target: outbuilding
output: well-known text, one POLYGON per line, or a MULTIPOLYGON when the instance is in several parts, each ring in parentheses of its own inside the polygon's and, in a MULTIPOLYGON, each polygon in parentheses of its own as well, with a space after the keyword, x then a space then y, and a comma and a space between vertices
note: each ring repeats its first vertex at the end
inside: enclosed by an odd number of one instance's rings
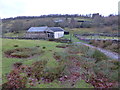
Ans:
POLYGON ((46 26, 44 27, 33 27, 29 28, 26 34, 26 37, 29 38, 47 38, 48 37, 47 30, 48 32, 48 27, 46 26))
POLYGON ((26 34, 26 37, 33 38, 55 38, 55 39, 63 37, 64 35, 65 30, 60 27, 49 27, 46 26, 42 27, 33 27, 29 28, 29 29, 26 34))
POLYGON ((56 38, 59 38, 64 36, 64 29, 63 29, 60 27, 50 27, 49 29, 52 31, 54 36, 52 37, 56 38))

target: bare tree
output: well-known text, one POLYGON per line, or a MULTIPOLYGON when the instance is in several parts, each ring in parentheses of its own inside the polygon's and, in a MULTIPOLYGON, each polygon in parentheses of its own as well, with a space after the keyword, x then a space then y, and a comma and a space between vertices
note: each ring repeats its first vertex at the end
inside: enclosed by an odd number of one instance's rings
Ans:
POLYGON ((15 32, 16 33, 22 30, 23 28, 23 22, 21 21, 15 21, 12 25, 12 27, 11 32, 15 32))
POLYGON ((104 17, 103 17, 99 15, 95 16, 94 16, 93 20, 94 26, 98 27, 102 25, 104 21, 104 17))

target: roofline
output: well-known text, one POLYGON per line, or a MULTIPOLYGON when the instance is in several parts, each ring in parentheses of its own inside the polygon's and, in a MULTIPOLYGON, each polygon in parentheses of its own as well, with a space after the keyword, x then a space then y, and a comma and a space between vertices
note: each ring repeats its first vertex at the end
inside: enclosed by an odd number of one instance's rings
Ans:
POLYGON ((63 28, 59 27, 54 27, 42 26, 47 28, 43 30, 45 31, 29 31, 30 28, 40 28, 38 27, 31 27, 26 31, 29 32, 42 32, 46 31, 53 32, 62 32, 60 31, 54 31, 51 29, 49 28, 59 28, 63 30, 64 32, 65 30, 63 28))
POLYGON ((59 27, 48 27, 51 28, 61 28, 64 32, 65 30, 63 28, 59 27))

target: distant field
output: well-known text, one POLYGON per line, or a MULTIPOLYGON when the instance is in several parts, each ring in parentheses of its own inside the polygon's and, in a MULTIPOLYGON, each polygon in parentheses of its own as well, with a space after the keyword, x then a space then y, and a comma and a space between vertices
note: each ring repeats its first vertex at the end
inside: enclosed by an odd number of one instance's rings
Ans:
POLYGON ((80 42, 89 43, 82 40, 80 40, 73 36, 73 34, 68 34, 70 35, 63 35, 65 36, 61 38, 68 39, 72 39, 70 40, 74 43, 75 42, 80 42))
POLYGON ((69 28, 65 28, 65 30, 69 31, 71 33, 76 34, 89 33, 96 33, 97 31, 93 28, 75 28, 71 29, 69 28))
POLYGON ((18 33, 9 32, 4 34, 3 36, 10 37, 24 37, 26 32, 24 31, 22 31, 18 33))
POLYGON ((81 36, 81 38, 90 39, 120 39, 119 37, 113 37, 101 36, 81 36))

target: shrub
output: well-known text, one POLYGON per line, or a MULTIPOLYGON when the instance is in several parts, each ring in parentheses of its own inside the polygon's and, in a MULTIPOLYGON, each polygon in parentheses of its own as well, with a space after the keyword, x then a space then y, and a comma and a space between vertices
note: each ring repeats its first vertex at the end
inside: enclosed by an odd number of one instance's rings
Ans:
POLYGON ((93 53, 94 55, 95 49, 91 48, 90 48, 89 48, 85 55, 87 57, 92 57, 93 53))
POLYGON ((66 58, 68 60, 79 60, 80 59, 79 55, 73 54, 68 54, 66 58))
POLYGON ((46 47, 43 47, 44 50, 46 47))
POLYGON ((113 43, 113 44, 105 48, 110 50, 111 50, 111 51, 119 53, 120 48, 119 48, 118 44, 113 43))
POLYGON ((63 71, 65 67, 64 63, 63 65, 59 65, 55 67, 50 67, 45 69, 43 73, 43 78, 48 79, 51 81, 53 81, 55 79, 59 78, 62 74, 63 71))
POLYGON ((36 47, 38 48, 41 47, 37 45, 36 47))
POLYGON ((13 66, 16 70, 18 68, 23 64, 20 62, 16 62, 18 63, 14 63, 13 66))
POLYGON ((95 50, 94 54, 91 56, 96 59, 96 64, 98 61, 107 60, 107 56, 103 53, 98 50, 95 50))
POLYGON ((18 45, 14 45, 14 47, 18 47, 18 45))
POLYGON ((76 54, 81 53, 86 54, 87 50, 88 52, 89 47, 88 46, 80 45, 72 45, 68 47, 67 52, 72 54, 76 54))
POLYGON ((111 67, 112 70, 116 70, 120 68, 120 62, 117 60, 111 60, 110 62, 114 64, 113 67, 111 67))
POLYGON ((43 71, 47 63, 47 61, 45 60, 41 60, 43 61, 37 61, 32 64, 32 66, 27 67, 25 70, 26 73, 28 77, 33 77, 37 79, 38 80, 40 80, 41 76, 42 78, 43 71))
POLYGON ((88 46, 81 45, 77 47, 79 48, 77 49, 80 49, 80 52, 84 54, 86 54, 88 52, 89 48, 88 46))
POLYGON ((99 41, 95 40, 93 44, 93 45, 97 47, 98 45, 99 47, 99 41))
POLYGON ((54 58, 59 61, 64 60, 66 59, 67 55, 67 53, 63 52, 55 52, 54 54, 54 58))
POLYGON ((105 46, 113 45, 112 44, 112 40, 108 40, 105 42, 105 46))
POLYGON ((81 67, 88 70, 89 69, 93 68, 94 64, 94 62, 91 62, 83 60, 80 65, 81 67))
POLYGON ((94 44, 95 40, 90 40, 89 44, 94 44))
POLYGON ((5 52, 5 54, 7 57, 18 58, 27 58, 33 56, 37 54, 37 55, 43 53, 44 53, 44 51, 37 48, 16 48, 18 49, 9 50, 5 52))
POLYGON ((66 44, 62 44, 60 45, 55 46, 59 48, 65 48, 69 46, 66 44))
POLYGON ((110 62, 112 61, 101 61, 97 63, 93 68, 93 69, 96 74, 100 74, 100 73, 107 77, 108 78, 110 79, 108 80, 117 81, 118 79, 118 68, 114 69, 110 69, 115 67, 117 66, 112 63, 110 62))
POLYGON ((14 90, 15 89, 21 88, 25 88, 25 86, 27 82, 27 78, 25 76, 21 76, 19 72, 15 69, 16 70, 11 71, 7 76, 8 81, 7 84, 6 88, 10 88, 14 90))
POLYGON ((119 66, 120 66, 120 62, 117 60, 112 60, 111 62, 116 65, 119 66))
POLYGON ((39 81, 41 77, 42 77, 44 68, 45 68, 46 63, 47 65, 47 61, 45 60, 41 61, 38 61, 32 64, 31 71, 31 75, 35 76, 39 81))
POLYGON ((79 48, 78 50, 77 46, 73 45, 75 46, 72 46, 68 47, 67 51, 69 52, 67 53, 75 54, 79 53, 79 48))
POLYGON ((30 57, 28 54, 24 53, 11 53, 11 56, 17 58, 26 58, 30 57))
POLYGON ((103 48, 106 47, 105 43, 102 39, 100 42, 99 40, 99 47, 103 48))

